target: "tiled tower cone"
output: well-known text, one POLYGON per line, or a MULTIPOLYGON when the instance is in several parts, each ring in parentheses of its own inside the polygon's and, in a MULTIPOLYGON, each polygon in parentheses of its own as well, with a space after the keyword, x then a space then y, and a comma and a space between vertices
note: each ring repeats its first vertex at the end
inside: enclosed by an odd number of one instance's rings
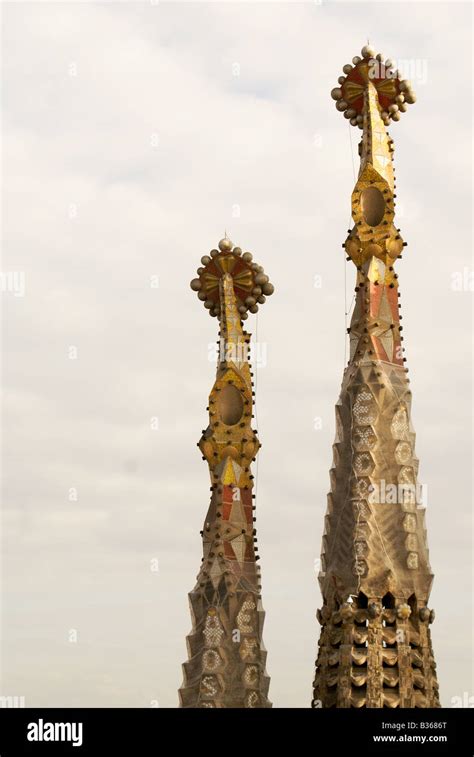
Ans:
POLYGON ((324 604, 317 614, 321 627, 312 707, 336 707, 403 708, 439 706, 438 687, 430 633, 434 612, 427 607, 433 576, 430 568, 426 536, 424 503, 417 483, 418 463, 415 453, 415 436, 410 418, 411 394, 403 352, 398 277, 394 266, 405 245, 394 223, 394 197, 393 142, 386 129, 391 120, 397 121, 415 97, 408 82, 401 80, 391 64, 366 46, 352 64, 343 67, 344 75, 332 95, 339 110, 362 130, 359 174, 352 196, 353 227, 344 245, 347 254, 357 267, 355 304, 350 327, 350 355, 336 409, 336 432, 319 578, 324 604))
POLYGON ((193 626, 187 641, 189 660, 183 664, 184 680, 179 692, 181 707, 234 708, 259 708, 272 706, 268 699, 269 677, 265 671, 266 653, 262 640, 264 613, 262 606, 260 573, 256 551, 255 508, 251 467, 260 446, 256 432, 252 427, 253 392, 252 375, 248 357, 250 336, 241 326, 249 311, 255 313, 273 289, 262 267, 252 262, 252 253, 243 253, 226 238, 219 243, 219 249, 202 258, 203 267, 198 269, 199 278, 192 281, 191 285, 212 315, 218 317, 220 324, 219 354, 216 379, 209 398, 209 426, 203 433, 198 445, 209 466, 211 485, 211 501, 203 526, 203 559, 196 585, 189 595, 193 626))

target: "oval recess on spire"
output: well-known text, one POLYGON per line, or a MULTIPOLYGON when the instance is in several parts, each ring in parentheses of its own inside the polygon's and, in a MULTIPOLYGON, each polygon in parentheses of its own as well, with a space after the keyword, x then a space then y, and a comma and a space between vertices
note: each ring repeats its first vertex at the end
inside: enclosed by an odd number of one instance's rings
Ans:
POLYGON ((243 415, 244 409, 243 401, 241 392, 231 383, 227 383, 219 393, 218 400, 218 411, 222 422, 226 425, 234 425, 238 423, 243 415))
POLYGON ((385 213, 386 205, 383 195, 378 188, 372 186, 370 187, 366 187, 361 193, 360 199, 361 209, 365 222, 370 226, 374 227, 379 225, 383 219, 385 213))

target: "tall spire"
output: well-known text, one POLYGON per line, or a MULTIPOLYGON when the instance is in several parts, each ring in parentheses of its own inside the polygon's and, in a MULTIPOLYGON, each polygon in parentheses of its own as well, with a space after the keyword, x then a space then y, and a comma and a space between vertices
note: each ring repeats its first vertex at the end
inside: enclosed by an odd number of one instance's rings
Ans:
POLYGON ((418 461, 415 454, 415 436, 410 417, 411 393, 405 365, 396 263, 405 245, 395 224, 395 180, 393 166, 393 143, 386 129, 416 99, 409 83, 401 79, 391 62, 365 45, 361 55, 342 68, 345 74, 331 94, 337 107, 362 132, 359 175, 351 197, 354 225, 343 246, 356 267, 355 305, 349 330, 351 349, 336 410, 336 433, 319 579, 324 604, 317 614, 321 627, 312 707, 439 707, 438 687, 429 628, 435 613, 427 607, 433 577, 429 564, 423 500, 418 483, 418 461))
POLYGON ((203 433, 198 445, 209 466, 211 485, 211 501, 201 534, 203 539, 203 559, 195 588, 189 594, 193 626, 187 641, 189 660, 183 664, 184 682, 179 692, 181 706, 194 708, 271 707, 268 697, 269 679, 265 669, 266 655, 262 640, 264 613, 261 600, 261 586, 256 543, 255 510, 251 466, 261 445, 251 424, 254 394, 249 356, 250 335, 243 328, 242 321, 247 319, 249 311, 255 314, 274 289, 262 267, 252 261, 252 254, 233 246, 227 235, 219 243, 219 248, 201 259, 202 264, 191 286, 211 314, 220 320, 219 351, 216 379, 209 398, 209 426, 203 433))

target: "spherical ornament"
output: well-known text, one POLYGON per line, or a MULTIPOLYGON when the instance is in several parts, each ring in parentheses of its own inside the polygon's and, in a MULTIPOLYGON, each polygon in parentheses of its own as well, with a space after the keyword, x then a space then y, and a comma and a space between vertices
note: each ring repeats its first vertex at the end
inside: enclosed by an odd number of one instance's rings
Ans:
POLYGON ((333 88, 331 91, 331 95, 332 99, 337 100, 341 99, 342 95, 342 90, 339 88, 333 88))
POLYGON ((225 238, 221 240, 220 240, 218 245, 220 250, 223 252, 227 252, 231 251, 233 246, 231 240, 225 238))
POLYGON ((244 305, 242 305, 238 307, 239 312, 243 314, 246 313, 247 309, 244 305))
POLYGON ((387 111, 383 111, 382 110, 381 115, 382 120, 386 120, 388 117, 388 113, 387 111))
POLYGON ((258 286, 255 286, 252 290, 252 294, 256 297, 257 297, 262 294, 262 288, 258 286))
POLYGON ((397 104, 391 104, 388 109, 389 114, 390 113, 394 113, 398 112, 398 108, 399 109, 397 104))
POLYGON ((248 313, 246 312, 241 315, 241 320, 247 320, 248 316, 248 313))
POLYGON ((397 103, 400 104, 404 102, 405 98, 404 94, 402 93, 399 94, 395 97, 397 103))
POLYGON ((242 259, 246 262, 249 263, 251 262, 253 258, 252 253, 248 252, 246 252, 242 255, 242 259))
POLYGON ((215 257, 219 254, 219 250, 215 249, 212 249, 210 252, 210 254, 211 258, 215 257))
POLYGON ((363 124, 363 116, 362 114, 358 114, 356 118, 357 124, 363 124))
POLYGON ((357 115, 357 111, 353 108, 348 108, 345 115, 350 118, 355 118, 357 115))
POLYGON ((407 89, 405 92, 405 100, 408 104, 412 104, 416 102, 416 97, 415 93, 411 90, 407 89))
POLYGON ((378 602, 371 602, 368 606, 368 613, 371 618, 375 618, 380 615, 380 614, 382 610, 381 604, 378 602))
POLYGON ((396 258, 402 252, 403 248, 403 241, 400 239, 393 238, 386 241, 386 246, 387 250, 391 258, 396 258))
POLYGON ((254 297, 250 296, 245 299, 245 304, 249 307, 250 307, 256 304, 256 300, 254 297))
POLYGON ((394 112, 390 114, 393 121, 397 122, 399 121, 401 117, 399 112, 394 112))
POLYGON ((257 300, 259 304, 264 304, 266 301, 266 297, 264 295, 260 295, 257 300))
POLYGON ((349 74, 351 72, 353 68, 351 64, 345 64, 342 69, 345 74, 349 74))
POLYGON ((357 126, 358 124, 358 122, 356 118, 351 118, 350 120, 350 124, 353 126, 357 126))
POLYGON ((397 612, 397 616, 401 619, 407 619, 410 617, 411 613, 411 609, 409 605, 405 603, 398 605, 397 612))
POLYGON ((196 278, 190 282, 190 286, 192 290, 197 292, 198 291, 201 289, 202 285, 200 279, 196 278))
POLYGON ((248 441, 250 442, 245 443, 243 448, 244 456, 251 460, 255 455, 258 449, 258 445, 253 441, 248 441))
POLYGON ((404 103, 399 103, 399 111, 403 113, 407 111, 408 110, 407 105, 407 104, 403 102, 404 103))
POLYGON ((212 308, 214 304, 213 300, 210 300, 206 299, 204 303, 204 307, 208 309, 212 308))
POLYGON ((432 609, 430 612, 429 621, 431 623, 433 623, 436 615, 435 610, 432 609))
POLYGON ((200 291, 198 294, 198 296, 199 300, 204 301, 208 300, 207 299, 207 294, 204 292, 200 291))
POLYGON ((420 619, 422 622, 426 622, 429 620, 430 614, 430 610, 426 607, 421 607, 419 611, 419 615, 420 619))
POLYGON ((238 256, 242 255, 242 251, 240 247, 234 247, 233 251, 233 255, 234 254, 238 256))
POLYGON ((361 62, 361 58, 358 56, 354 56, 352 60, 353 65, 355 66, 359 63, 361 62))
POLYGON ((340 84, 344 84, 345 80, 346 82, 346 78, 345 76, 341 76, 339 77, 338 78, 338 83, 340 84))
POLYGON ((206 266, 211 262, 211 258, 208 255, 202 256, 201 261, 201 263, 204 265, 202 266, 206 266))
POLYGON ((364 59, 370 59, 375 57, 375 50, 371 47, 369 45, 365 45, 361 50, 361 54, 364 59))
POLYGON ((352 257, 356 255, 359 251, 360 244, 359 244, 358 240, 352 239, 351 238, 346 241, 345 246, 346 251, 349 256, 352 257))
POLYGON ((257 304, 254 304, 256 305, 250 307, 249 310, 252 314, 256 314, 258 312, 259 308, 257 304))
POLYGON ((410 82, 407 80, 400 80, 399 85, 399 89, 402 93, 403 92, 410 88, 410 82))
POLYGON ((261 286, 268 282, 269 278, 266 274, 260 273, 255 277, 255 283, 260 286, 261 286))
POLYGON ((347 109, 343 114, 345 118, 349 120, 351 117, 348 113, 347 109))
POLYGON ((345 110, 348 106, 348 104, 345 100, 341 99, 336 102, 336 106, 337 110, 341 112, 345 110))
POLYGON ((261 292, 265 295, 269 296, 273 294, 274 290, 274 286, 271 282, 266 282, 265 284, 264 282, 261 292))
POLYGON ((201 267, 197 268, 197 271, 198 275, 201 275, 204 271, 205 270, 204 267, 201 267))

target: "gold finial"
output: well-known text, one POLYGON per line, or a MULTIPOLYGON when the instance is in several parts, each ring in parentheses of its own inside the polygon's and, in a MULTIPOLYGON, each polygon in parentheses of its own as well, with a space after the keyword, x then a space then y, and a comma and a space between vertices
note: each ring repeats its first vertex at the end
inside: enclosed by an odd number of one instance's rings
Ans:
POLYGON ((336 107, 349 121, 351 125, 363 129, 364 92, 370 82, 375 87, 381 116, 385 126, 389 126, 391 121, 399 121, 402 113, 407 111, 407 105, 412 104, 417 100, 409 81, 402 79, 400 73, 394 68, 393 63, 389 58, 385 60, 382 53, 376 53, 367 39, 367 44, 361 49, 361 56, 355 56, 352 60, 352 64, 344 64, 343 69, 344 76, 338 78, 338 86, 332 89, 331 96, 336 102, 336 107))
POLYGON ((196 292, 198 297, 212 316, 219 317, 222 311, 219 282, 227 274, 231 275, 236 298, 238 312, 242 321, 248 318, 248 312, 256 313, 261 305, 266 301, 266 297, 273 294, 274 288, 262 267, 255 262, 250 252, 242 252, 241 248, 234 245, 225 232, 225 237, 218 242, 218 249, 211 250, 209 254, 201 257, 201 265, 197 270, 198 278, 193 279, 190 283, 191 289, 196 292))

